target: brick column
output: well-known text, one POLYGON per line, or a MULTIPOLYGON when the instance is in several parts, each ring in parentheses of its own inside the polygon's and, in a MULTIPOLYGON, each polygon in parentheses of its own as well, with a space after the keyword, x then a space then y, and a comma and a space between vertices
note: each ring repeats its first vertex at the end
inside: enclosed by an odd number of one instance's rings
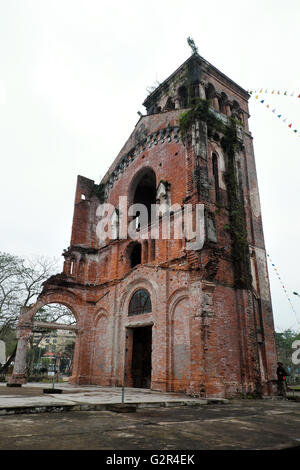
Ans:
POLYGON ((32 323, 25 323, 18 326, 17 330, 17 334, 18 342, 15 360, 14 365, 13 373, 9 380, 9 384, 21 384, 26 383, 25 370, 26 372, 26 352, 28 341, 32 333, 32 323))

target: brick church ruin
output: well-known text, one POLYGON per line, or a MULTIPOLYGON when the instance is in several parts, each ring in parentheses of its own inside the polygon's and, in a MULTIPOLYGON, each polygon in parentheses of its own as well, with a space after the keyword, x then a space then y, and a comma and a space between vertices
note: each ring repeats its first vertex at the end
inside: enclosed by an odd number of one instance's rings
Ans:
POLYGON ((230 397, 245 393, 272 394, 276 370, 276 357, 273 318, 252 138, 248 125, 248 93, 195 52, 179 68, 147 97, 144 103, 146 114, 141 116, 128 140, 100 183, 78 175, 70 246, 64 253, 64 272, 48 279, 36 303, 21 312, 18 330, 19 343, 11 383, 26 382, 24 358, 27 342, 34 325, 34 314, 43 306, 50 303, 60 303, 68 307, 76 318, 76 339, 72 383, 149 388, 154 390, 182 392, 196 396, 230 397), (174 238, 175 224, 187 203, 194 211, 198 204, 204 205, 205 239, 201 246, 194 249, 186 249, 193 240, 184 235, 174 238), (149 209, 155 204, 163 208, 157 220, 140 221, 137 214, 128 214, 128 219, 136 225, 139 236, 134 239, 120 236, 120 219, 132 204, 142 204, 149 209), (107 202, 117 209, 111 215, 111 236, 101 241, 97 234, 99 219, 98 206, 107 202), (150 237, 150 232, 156 224, 157 233, 161 234, 163 222, 168 215, 170 222, 169 237, 150 237), (121 195, 127 203, 120 209, 119 200, 121 195))

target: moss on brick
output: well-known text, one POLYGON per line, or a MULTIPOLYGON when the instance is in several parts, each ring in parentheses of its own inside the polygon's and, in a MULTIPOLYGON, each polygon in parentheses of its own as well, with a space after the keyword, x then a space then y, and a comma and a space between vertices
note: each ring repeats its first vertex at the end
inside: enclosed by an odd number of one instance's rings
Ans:
POLYGON ((105 202, 105 184, 101 183, 99 185, 95 184, 94 187, 94 193, 98 198, 101 204, 105 202))
POLYGON ((212 135, 216 131, 222 134, 221 144, 223 149, 227 156, 227 170, 225 176, 227 188, 229 205, 229 219, 230 223, 228 229, 231 235, 231 252, 233 261, 235 276, 235 288, 250 288, 252 281, 250 266, 249 247, 247 237, 247 232, 244 205, 238 184, 236 172, 235 158, 236 152, 240 145, 237 135, 236 127, 237 123, 236 119, 230 118, 228 125, 224 124, 215 114, 210 108, 210 103, 206 100, 199 100, 199 102, 186 111, 180 114, 179 123, 181 133, 183 138, 185 138, 192 124, 197 120, 204 121, 207 125, 208 135, 212 135))

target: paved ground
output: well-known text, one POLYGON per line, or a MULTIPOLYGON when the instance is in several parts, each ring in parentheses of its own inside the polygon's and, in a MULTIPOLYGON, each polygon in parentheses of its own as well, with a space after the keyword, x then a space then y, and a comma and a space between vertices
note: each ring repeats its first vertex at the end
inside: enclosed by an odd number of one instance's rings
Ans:
POLYGON ((278 401, 264 400, 258 401, 242 400, 220 405, 208 405, 195 408, 188 407, 156 408, 139 408, 136 413, 117 413, 106 411, 88 411, 4 416, 0 416, 0 449, 13 450, 108 450, 146 450, 150 449, 171 450, 196 450, 283 449, 300 446, 300 408, 298 403, 290 401, 278 401))
POLYGON ((158 392, 135 389, 126 389, 125 398, 128 403, 136 403, 142 406, 132 413, 118 413, 104 409, 96 411, 94 405, 101 402, 105 407, 121 401, 121 389, 94 386, 78 387, 63 384, 64 393, 58 396, 50 395, 43 396, 40 384, 28 384, 20 389, 7 388, 4 383, 0 388, 0 411, 9 410, 8 401, 12 406, 13 413, 18 406, 23 414, 0 414, 0 450, 158 450, 249 450, 264 449, 268 450, 296 448, 300 449, 300 402, 288 400, 231 400, 220 403, 216 401, 197 400, 178 394, 162 394, 158 392), (54 404, 51 410, 60 412, 48 412, 40 405, 47 401, 54 404), (73 405, 65 408, 57 406, 60 400, 73 405), (29 408, 23 411, 26 402, 29 408), (92 411, 81 411, 89 408, 92 411))
MULTIPOLYGON (((122 389, 114 387, 86 386, 81 386, 71 385, 67 383, 55 384, 55 389, 63 390, 61 394, 57 394, 51 393, 51 384, 32 383, 28 383, 19 388, 11 387, 7 387, 6 384, 0 384, 0 415, 10 414, 55 411, 103 410, 113 404, 117 404, 121 403, 122 397, 122 389), (50 389, 48 394, 43 393, 43 388, 50 389)), ((194 399, 183 394, 173 393, 163 393, 145 389, 131 388, 125 388, 124 398, 124 402, 128 404, 135 404, 138 406, 159 406, 187 404, 191 405, 195 404, 200 405, 210 402, 225 402, 228 400, 208 399, 194 399)))

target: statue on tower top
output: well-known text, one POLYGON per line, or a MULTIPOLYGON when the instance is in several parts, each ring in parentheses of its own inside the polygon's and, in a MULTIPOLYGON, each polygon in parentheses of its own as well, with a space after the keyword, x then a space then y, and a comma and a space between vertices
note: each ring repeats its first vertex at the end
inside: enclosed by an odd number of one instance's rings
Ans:
POLYGON ((195 53, 198 53, 198 49, 194 41, 191 37, 188 37, 187 40, 188 45, 191 47, 193 55, 195 53))

